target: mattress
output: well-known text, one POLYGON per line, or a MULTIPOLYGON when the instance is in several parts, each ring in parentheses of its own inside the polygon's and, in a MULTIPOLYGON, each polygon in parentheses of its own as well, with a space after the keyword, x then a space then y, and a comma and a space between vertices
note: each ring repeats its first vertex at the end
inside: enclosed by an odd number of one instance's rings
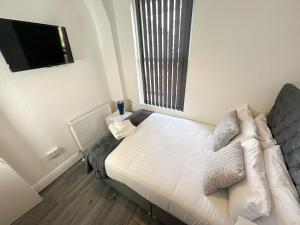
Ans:
POLYGON ((160 114, 154 113, 139 125, 136 132, 125 139, 107 158, 105 162, 106 171, 109 177, 125 184, 151 202, 187 224, 200 225, 234 225, 228 213, 228 196, 226 190, 220 190, 209 196, 205 196, 202 189, 202 175, 204 163, 210 151, 212 151, 213 143, 211 133, 212 127, 196 122, 160 114))

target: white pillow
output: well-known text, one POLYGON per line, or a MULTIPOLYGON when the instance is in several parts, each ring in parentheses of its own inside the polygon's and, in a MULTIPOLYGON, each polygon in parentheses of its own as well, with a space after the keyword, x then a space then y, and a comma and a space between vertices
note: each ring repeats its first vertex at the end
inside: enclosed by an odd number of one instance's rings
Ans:
POLYGON ((298 194, 287 169, 279 145, 276 145, 265 150, 263 153, 265 165, 271 196, 273 202, 272 206, 272 210, 276 216, 278 224, 283 225, 300 225, 300 203, 298 199, 298 194))
POLYGON ((267 179, 265 175, 264 162, 262 153, 258 139, 252 138, 242 143, 245 163, 246 178, 242 181, 234 185, 229 188, 229 212, 232 218, 235 220, 240 216, 245 218, 251 221, 262 216, 269 216, 271 208, 271 203, 267 179))
POLYGON ((257 130, 256 125, 254 119, 252 115, 252 111, 249 105, 246 105, 248 104, 240 106, 237 110, 237 112, 240 123, 240 134, 236 136, 233 140, 233 142, 242 142, 255 137, 256 139, 257 137, 257 130))
POLYGON ((260 114, 254 118, 255 121, 257 129, 258 138, 260 142, 262 150, 266 150, 265 149, 276 145, 277 144, 276 140, 272 137, 272 134, 268 126, 267 125, 267 121, 266 116, 263 112, 263 114, 260 114))

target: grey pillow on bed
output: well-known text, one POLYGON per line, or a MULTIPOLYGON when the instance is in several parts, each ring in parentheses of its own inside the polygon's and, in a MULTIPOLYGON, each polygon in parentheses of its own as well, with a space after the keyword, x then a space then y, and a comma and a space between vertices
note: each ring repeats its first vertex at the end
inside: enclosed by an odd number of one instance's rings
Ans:
POLYGON ((211 194, 220 188, 225 188, 230 186, 244 179, 246 174, 245 173, 243 150, 240 142, 236 142, 228 145, 216 152, 211 152, 208 158, 204 167, 203 178, 203 188, 205 195, 211 194))
POLYGON ((219 124, 218 124, 213 133, 215 141, 215 151, 216 151, 226 146, 234 137, 240 133, 240 128, 239 119, 236 110, 227 114, 219 124))
POLYGON ((153 113, 152 111, 148 111, 148 110, 141 109, 141 110, 136 111, 126 118, 127 119, 129 119, 132 124, 137 127, 140 123, 153 113))

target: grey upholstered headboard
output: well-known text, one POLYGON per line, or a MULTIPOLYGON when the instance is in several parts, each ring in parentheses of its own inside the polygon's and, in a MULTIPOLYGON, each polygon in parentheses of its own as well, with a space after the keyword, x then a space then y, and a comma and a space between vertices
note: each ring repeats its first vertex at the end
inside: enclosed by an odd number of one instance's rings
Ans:
POLYGON ((274 137, 280 146, 288 169, 300 197, 300 90, 295 86, 291 84, 286 84, 280 91, 272 108, 267 118, 268 122, 268 125, 270 128, 274 137))

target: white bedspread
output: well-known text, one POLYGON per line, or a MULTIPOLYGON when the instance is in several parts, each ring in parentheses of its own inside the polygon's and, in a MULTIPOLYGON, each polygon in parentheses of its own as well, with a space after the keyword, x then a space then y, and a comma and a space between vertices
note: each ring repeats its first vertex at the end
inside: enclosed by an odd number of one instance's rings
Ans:
POLYGON ((201 187, 203 166, 208 154, 212 147, 211 131, 211 127, 206 125, 188 120, 182 119, 160 114, 154 113, 139 125, 136 132, 125 139, 107 158, 105 162, 106 169, 108 176, 127 185, 148 200, 176 217, 187 224, 200 225, 234 225, 228 213, 228 200, 227 191, 219 191, 208 197, 205 196, 201 187))

